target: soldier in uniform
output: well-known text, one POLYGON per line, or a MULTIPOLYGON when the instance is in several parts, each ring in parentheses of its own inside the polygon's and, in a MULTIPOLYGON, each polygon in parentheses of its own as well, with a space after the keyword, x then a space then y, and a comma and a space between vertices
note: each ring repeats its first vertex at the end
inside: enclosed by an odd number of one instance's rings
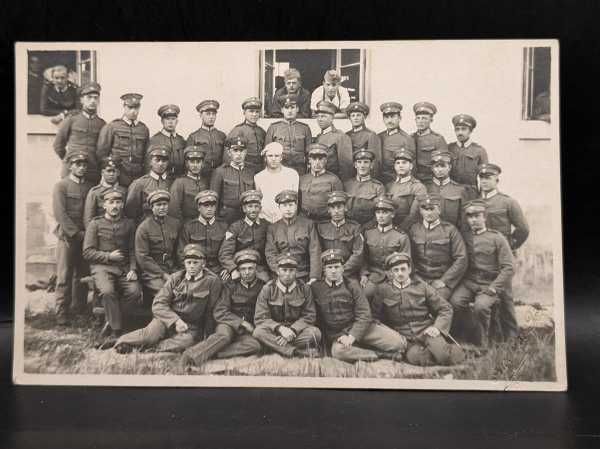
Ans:
POLYGON ((100 98, 101 86, 96 83, 91 83, 78 90, 82 108, 81 111, 69 115, 61 124, 56 134, 53 145, 54 151, 63 162, 60 178, 69 175, 69 169, 65 156, 69 153, 77 151, 86 153, 88 162, 88 171, 85 178, 94 185, 99 182, 98 166, 96 157, 98 140, 100 131, 106 122, 96 114, 100 98))
POLYGON ((285 117, 285 111, 282 115, 282 108, 284 104, 286 96, 293 95, 297 98, 298 110, 298 118, 311 118, 310 102, 311 96, 310 92, 301 86, 301 77, 300 72, 296 69, 292 68, 285 71, 284 74, 285 85, 277 90, 274 95, 271 107, 271 117, 285 117))
POLYGON ((234 258, 236 269, 240 274, 236 280, 231 279, 224 283, 223 293, 214 308, 213 315, 216 322, 216 331, 201 342, 186 350, 183 355, 181 363, 184 369, 192 365, 199 366, 214 356, 218 358, 229 358, 239 356, 248 356, 259 353, 262 348, 260 342, 252 336, 254 329, 254 317, 257 298, 265 283, 256 276, 256 268, 261 256, 257 251, 250 249, 245 249, 235 254, 234 258))
POLYGON ((151 216, 146 217, 138 227, 135 234, 135 252, 137 264, 141 271, 141 282, 144 289, 144 299, 151 301, 176 269, 175 257, 180 221, 168 215, 169 202, 171 198, 170 192, 163 190, 156 190, 149 194, 147 200, 152 212, 151 216))
POLYGON ((183 255, 185 246, 189 243, 194 243, 199 244, 206 258, 206 268, 210 270, 225 280, 229 275, 229 271, 223 268, 220 264, 218 258, 218 253, 229 225, 223 220, 215 216, 218 202, 218 194, 211 190, 205 190, 198 193, 195 198, 196 204, 198 205, 199 215, 196 219, 190 221, 184 224, 180 232, 178 243, 178 263, 183 266, 183 255))
POLYGON ((440 208, 441 200, 438 194, 427 194, 417 198, 420 214, 423 220, 413 224, 408 233, 412 243, 413 262, 415 275, 421 280, 432 286, 443 299, 449 300, 451 294, 462 278, 467 268, 468 262, 466 249, 462 236, 455 226, 440 219, 440 208))
POLYGON ((298 216, 298 193, 290 190, 284 190, 277 195, 275 200, 279 205, 282 214, 282 218, 268 227, 264 254, 270 269, 275 276, 278 271, 278 257, 283 254, 291 254, 296 260, 298 278, 303 281, 308 281, 309 284, 320 278, 321 273, 320 258, 321 248, 316 227, 312 220, 302 216, 298 216))
POLYGON ((460 184, 451 179, 450 175, 452 164, 452 155, 448 152, 441 152, 436 150, 431 153, 433 179, 425 184, 425 186, 428 192, 440 195, 441 199, 441 219, 456 226, 457 228, 462 229, 464 225, 462 218, 462 206, 468 201, 475 198, 476 195, 471 186, 460 184))
POLYGON ((296 120, 298 116, 298 99, 296 95, 285 95, 280 98, 282 102, 283 120, 272 123, 267 130, 265 143, 278 142, 283 146, 283 154, 282 161, 283 165, 295 169, 300 176, 306 173, 306 152, 312 141, 312 134, 309 126, 296 120))
MULTIPOLYGON (((492 308, 496 305, 514 313, 514 307, 512 295, 513 259, 508 243, 501 233, 486 227, 486 203, 481 200, 472 200, 465 205, 465 212, 470 230, 466 232, 464 236, 469 259, 469 266, 465 277, 455 290, 450 300, 454 309, 455 319, 453 325, 453 333, 466 339, 475 321, 476 339, 480 345, 486 347, 489 343, 492 308), (473 304, 472 313, 469 304, 473 304)), ((518 331, 516 326, 507 328, 503 326, 501 330, 506 338, 515 337, 518 331)))
POLYGON ((350 103, 350 95, 347 88, 346 88, 341 85, 342 79, 341 75, 335 70, 327 70, 324 75, 323 84, 315 89, 311 96, 311 109, 313 113, 318 114, 319 102, 325 101, 331 104, 335 109, 334 113, 336 118, 346 118, 347 116, 345 112, 350 103))
POLYGON ((256 327, 252 335, 268 348, 286 357, 301 356, 316 356, 314 349, 319 347, 321 339, 321 332, 316 326, 316 311, 310 286, 297 278, 298 263, 292 255, 282 254, 277 257, 277 279, 269 281, 262 289, 256 302, 254 322, 256 327))
POLYGON ((352 146, 352 142, 346 133, 337 129, 333 124, 333 120, 337 109, 335 105, 328 101, 319 101, 316 106, 316 120, 321 131, 315 138, 315 142, 326 146, 327 152, 327 169, 331 172, 337 174, 343 182, 354 177, 354 170, 352 156, 353 151, 352 146))
POLYGON ((198 210, 195 198, 198 193, 209 188, 209 180, 205 178, 201 175, 205 154, 199 147, 187 146, 184 153, 186 172, 185 176, 175 179, 170 188, 171 200, 168 214, 184 222, 197 218, 198 214, 198 210))
POLYGON ((84 214, 84 225, 86 228, 94 217, 101 216, 105 214, 102 201, 102 195, 105 190, 117 188, 122 190, 125 196, 128 190, 124 187, 120 186, 118 182, 119 174, 120 161, 112 156, 109 156, 101 161, 101 179, 99 184, 91 188, 88 193, 85 201, 84 214))
POLYGON ((405 253, 393 253, 388 256, 385 261, 388 272, 388 280, 378 285, 376 293, 371 305, 373 317, 396 331, 408 340, 408 348, 406 352, 406 361, 411 364, 422 366, 437 365, 452 365, 460 363, 465 359, 465 353, 459 345, 447 343, 445 339, 450 330, 453 311, 452 306, 438 294, 434 288, 419 279, 411 279, 410 275, 412 270, 411 257, 405 253))
POLYGON ((327 200, 329 193, 338 190, 343 190, 343 185, 340 179, 336 175, 331 172, 326 170, 327 156, 327 150, 324 144, 314 143, 310 145, 309 154, 310 172, 300 177, 299 183, 301 212, 309 218, 316 221, 324 220, 328 218, 327 200))
POLYGON ((477 190, 477 173, 479 165, 488 163, 488 158, 487 151, 481 146, 471 140, 471 134, 476 126, 476 121, 472 116, 465 114, 460 114, 453 117, 452 122, 454 126, 457 141, 453 142, 448 145, 448 151, 453 155, 452 168, 450 177, 459 183, 471 186, 477 190))
POLYGON ((104 216, 94 218, 86 229, 83 247, 83 257, 90 263, 95 285, 105 309, 107 323, 101 335, 107 337, 100 345, 100 349, 107 349, 113 346, 122 333, 125 326, 124 322, 134 305, 140 301, 141 294, 136 271, 137 267, 134 247, 135 233, 135 225, 131 219, 122 216, 124 200, 122 191, 118 189, 105 190, 103 197, 103 203, 106 212, 104 216))
POLYGON ((133 181, 129 187, 127 198, 125 205, 125 214, 139 224, 145 218, 152 214, 150 206, 147 201, 149 194, 156 190, 169 190, 173 180, 168 174, 169 160, 169 149, 161 145, 157 145, 149 150, 150 164, 151 164, 150 171, 145 175, 133 181))
POLYGON ((501 232, 505 237, 509 243, 512 250, 517 250, 527 239, 529 235, 529 227, 526 219, 518 202, 511 197, 497 190, 501 169, 498 165, 489 163, 479 166, 478 173, 481 191, 481 198, 485 201, 487 208, 487 227, 501 232))
POLYGON ((218 216, 230 224, 244 216, 241 210, 241 194, 247 190, 253 190, 255 187, 253 169, 244 164, 247 152, 246 147, 246 142, 239 136, 232 141, 228 140, 226 144, 230 162, 226 163, 214 170, 209 187, 218 194, 221 201, 218 210, 218 216))
POLYGON ((344 276, 358 280, 360 271, 363 263, 362 259, 364 243, 360 224, 345 217, 347 209, 346 210, 347 194, 343 191, 334 191, 329 194, 328 199, 328 209, 330 220, 321 222, 317 224, 317 231, 319 235, 322 250, 335 249, 340 251, 343 257, 344 276))
POLYGON ((393 221, 394 211, 396 206, 392 200, 386 197, 381 197, 376 201, 375 210, 376 226, 369 229, 364 232, 365 246, 364 244, 363 267, 361 270, 361 278, 360 283, 365 291, 365 296, 371 301, 377 285, 385 281, 386 277, 386 272, 385 261, 386 257, 394 252, 402 252, 410 254, 411 247, 409 238, 407 234, 393 225, 393 221))
POLYGON ((52 68, 51 73, 52 81, 49 83, 45 83, 42 87, 40 99, 40 110, 43 115, 48 116, 52 116, 53 123, 58 123, 66 118, 69 112, 78 108, 78 99, 77 86, 68 79, 68 70, 66 66, 59 65, 52 68))
POLYGON ((200 147, 206 154, 201 174, 206 179, 210 181, 213 171, 223 163, 224 151, 224 146, 226 138, 226 134, 218 129, 214 126, 217 117, 217 113, 220 106, 219 102, 215 100, 205 100, 197 105, 196 109, 200 115, 202 124, 200 128, 189 135, 187 139, 187 145, 200 147))
POLYGON ((79 309, 85 304, 85 292, 78 280, 85 275, 86 268, 81 255, 84 230, 83 212, 86 195, 92 186, 85 180, 87 165, 87 154, 83 152, 73 152, 67 158, 70 174, 55 184, 53 191, 53 212, 57 225, 54 232, 57 238, 56 251, 56 286, 55 290, 57 322, 62 326, 69 322, 70 308, 79 309))
MULTIPOLYGON (((264 162, 261 153, 265 145, 266 131, 257 124, 261 114, 262 102, 258 97, 252 97, 242 101, 242 108, 244 117, 244 121, 233 128, 227 137, 227 140, 233 141, 239 138, 246 142, 246 147, 247 153, 245 163, 256 174, 264 168, 264 162)), ((224 154, 224 163, 228 163, 230 159, 228 154, 224 154)))
MULTIPOLYGON (((170 163, 169 174, 172 178, 176 178, 185 174, 184 157, 184 151, 186 147, 186 142, 184 138, 175 131, 178 123, 178 116, 180 113, 180 109, 177 105, 171 104, 161 106, 156 113, 161 117, 162 129, 151 137, 149 141, 149 149, 159 145, 167 148, 170 163)), ((145 168, 146 172, 150 170, 151 162, 148 156, 145 162, 145 168)))
POLYGON ((390 328, 372 319, 369 303, 357 281, 343 276, 344 268, 344 256, 341 250, 335 249, 328 249, 322 253, 321 258, 324 271, 324 279, 318 281, 311 285, 313 296, 317 311, 317 319, 323 332, 327 345, 331 350, 332 357, 351 363, 361 360, 366 361, 375 361, 381 357, 401 359, 407 343, 406 339, 390 328))
POLYGON ((225 239, 221 245, 219 252, 219 260, 222 267, 228 271, 232 279, 236 280, 240 275, 235 259, 235 255, 240 251, 250 249, 255 250, 259 255, 255 269, 257 277, 266 283, 270 278, 269 272, 263 255, 265 247, 267 228, 269 223, 265 220, 259 218, 261 207, 262 193, 258 190, 248 190, 241 194, 242 209, 244 213, 244 218, 237 221, 230 225, 225 235, 225 239))
POLYGON ((119 181, 121 185, 128 187, 135 178, 142 177, 149 138, 149 131, 146 125, 137 119, 140 111, 142 95, 135 93, 127 93, 120 97, 124 105, 124 114, 122 118, 116 119, 104 126, 100 132, 97 147, 97 155, 99 159, 112 155, 119 158, 122 162, 119 181))
POLYGON ((425 186, 417 179, 412 176, 413 162, 413 154, 407 150, 398 150, 394 155, 394 168, 396 175, 395 180, 386 184, 386 191, 393 201, 396 207, 394 218, 394 224, 398 225, 402 230, 407 231, 414 222, 418 220, 418 204, 415 200, 416 197, 427 193, 425 186))
POLYGON ((197 341, 202 339, 203 334, 209 335, 214 331, 215 325, 213 315, 214 306, 221 296, 222 288, 222 283, 215 275, 205 268, 206 259, 202 250, 198 245, 190 244, 185 247, 183 252, 184 256, 185 269, 174 273, 166 282, 154 299, 152 306, 153 319, 145 328, 139 329, 121 336, 115 344, 115 350, 120 353, 130 352, 134 347, 153 347, 156 352, 181 352, 194 345, 197 341))
POLYGON ((372 177, 371 173, 375 157, 374 153, 367 149, 362 149, 355 152, 353 156, 354 162, 354 166, 357 172, 356 177, 344 182, 344 189, 348 195, 347 214, 350 219, 354 220, 363 225, 373 220, 376 199, 385 194, 385 187, 380 181, 372 177))
POLYGON ((381 179, 384 184, 391 182, 396 179, 396 174, 394 168, 394 157, 396 152, 403 149, 412 153, 414 158, 416 151, 414 138, 410 135, 400 128, 401 112, 403 107, 400 103, 394 102, 386 102, 380 106, 386 130, 379 133, 378 135, 381 140, 382 162, 382 170, 381 179))
POLYGON ((365 120, 369 113, 369 107, 365 104, 361 102, 353 102, 348 106, 347 111, 348 116, 351 123, 352 129, 346 133, 350 138, 352 142, 353 153, 359 150, 366 149, 370 150, 375 156, 373 170, 373 176, 380 180, 381 176, 382 168, 381 164, 382 158, 381 141, 375 132, 369 129, 365 125, 365 120))
POLYGON ((416 158, 417 164, 415 176, 423 182, 430 181, 432 177, 431 166, 431 153, 435 150, 447 152, 447 144, 443 136, 431 130, 430 126, 433 121, 433 117, 437 112, 437 108, 432 104, 428 102, 418 102, 413 107, 417 131, 412 135, 415 140, 416 150, 416 158))

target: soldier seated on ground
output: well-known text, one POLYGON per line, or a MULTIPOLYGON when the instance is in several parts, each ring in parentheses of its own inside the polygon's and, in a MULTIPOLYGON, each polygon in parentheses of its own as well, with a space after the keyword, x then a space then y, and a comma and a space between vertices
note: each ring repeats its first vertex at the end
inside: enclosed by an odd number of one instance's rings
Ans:
POLYGON ((269 281, 262 289, 257 300, 254 321, 256 327, 252 335, 269 349, 286 357, 301 356, 316 356, 321 338, 321 332, 316 326, 316 311, 310 286, 296 278, 298 263, 294 257, 284 253, 277 258, 277 279, 269 281))
POLYGON ((245 249, 235 254, 234 260, 239 274, 238 279, 225 282, 222 295, 215 306, 213 314, 217 324, 215 332, 204 340, 185 351, 181 363, 184 369, 193 364, 199 366, 214 356, 218 358, 229 358, 239 356, 247 356, 261 352, 261 344, 251 335, 254 330, 254 315, 257 298, 265 283, 256 277, 257 264, 261 257, 259 253, 252 249, 245 249))
POLYGON ((201 248, 195 244, 189 244, 183 249, 185 269, 174 273, 165 284, 154 299, 152 307, 153 319, 145 328, 139 329, 121 336, 115 344, 116 351, 120 353, 130 352, 134 347, 154 347, 157 352, 180 352, 193 345, 205 335, 210 335, 214 331, 213 308, 221 294, 222 286, 221 281, 214 275, 205 269, 206 258, 201 248))
POLYGON ((374 361, 381 357, 401 359, 407 343, 405 338, 385 325, 373 321, 369 304, 357 281, 344 276, 344 256, 342 251, 338 249, 328 249, 322 253, 321 258, 324 269, 324 280, 316 281, 311 287, 317 311, 318 321, 331 352, 332 357, 348 362, 365 361, 374 361))
POLYGON ((447 343, 445 339, 449 332, 452 320, 452 307, 449 303, 439 296, 435 289, 427 284, 417 279, 411 279, 412 264, 410 256, 405 253, 393 253, 386 258, 386 265, 388 272, 388 280, 377 287, 374 299, 371 305, 374 318, 395 330, 408 339, 408 348, 406 352, 406 361, 411 364, 422 366, 437 365, 454 365, 462 362, 465 356, 464 351, 458 345, 447 343))

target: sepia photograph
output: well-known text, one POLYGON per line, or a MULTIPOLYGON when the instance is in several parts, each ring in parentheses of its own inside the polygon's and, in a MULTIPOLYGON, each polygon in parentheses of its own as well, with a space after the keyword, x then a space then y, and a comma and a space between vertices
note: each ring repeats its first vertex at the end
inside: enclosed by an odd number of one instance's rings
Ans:
POLYGON ((559 46, 556 40, 409 41, 181 43, 141 42, 22 42, 15 44, 16 142, 14 383, 26 385, 66 385, 505 390, 566 391, 559 117, 559 46))

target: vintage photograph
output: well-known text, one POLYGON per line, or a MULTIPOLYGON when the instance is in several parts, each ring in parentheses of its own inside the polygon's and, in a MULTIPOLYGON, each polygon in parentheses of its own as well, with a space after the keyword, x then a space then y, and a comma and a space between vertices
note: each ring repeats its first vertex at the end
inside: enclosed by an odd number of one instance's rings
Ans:
POLYGON ((15 323, 13 380, 20 384, 164 386, 250 386, 335 388, 536 390, 559 391, 567 389, 563 292, 559 118, 559 48, 556 40, 264 42, 216 43, 17 43, 15 49, 16 120, 15 323))

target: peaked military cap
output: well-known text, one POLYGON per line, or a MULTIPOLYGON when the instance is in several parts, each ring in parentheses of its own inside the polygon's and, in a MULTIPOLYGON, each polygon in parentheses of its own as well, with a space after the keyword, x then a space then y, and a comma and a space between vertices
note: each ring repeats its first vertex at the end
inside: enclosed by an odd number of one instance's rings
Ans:
POLYGON ((242 108, 243 110, 250 109, 261 109, 262 107, 262 101, 257 97, 252 97, 245 99, 242 103, 242 108))
POLYGON ((457 115, 452 118, 452 122, 454 126, 463 125, 469 126, 472 130, 473 129, 475 128, 477 123, 474 117, 471 116, 467 114, 460 114, 458 115, 457 115))
POLYGON ((404 148, 401 148, 401 149, 394 152, 394 161, 400 159, 404 159, 409 161, 412 162, 414 158, 414 156, 412 152, 404 148))
POLYGON ((102 192, 102 199, 105 201, 109 199, 119 199, 123 200, 125 196, 122 188, 114 187, 110 187, 112 188, 108 188, 102 192))
POLYGON ((322 264, 325 265, 336 263, 344 263, 344 254, 342 250, 336 248, 332 248, 322 252, 321 257, 322 264))
POLYGON ((210 100, 205 100, 201 102, 195 107, 198 112, 202 112, 211 110, 218 111, 220 105, 218 101, 208 99, 210 100))
POLYGON ((331 69, 332 70, 327 70, 324 75, 324 81, 327 82, 333 83, 337 83, 341 82, 342 78, 340 74, 335 70, 331 69))
POLYGON ((452 154, 446 151, 434 150, 431 154, 431 158, 432 162, 444 161, 450 163, 452 160, 452 154))
POLYGON ((187 146, 184 151, 184 158, 187 159, 204 159, 206 155, 204 150, 197 146, 187 146))
POLYGON ((375 160, 376 156, 375 153, 368 149, 359 149, 353 153, 353 160, 355 161, 361 159, 368 159, 372 161, 375 160))
POLYGON ((67 156, 67 159, 68 163, 72 163, 78 161, 84 161, 88 162, 88 157, 87 153, 80 151, 74 151, 67 156))
POLYGON ((201 246, 198 244, 190 243, 185 246, 183 251, 183 255, 184 259, 205 259, 205 255, 203 251, 201 246))
POLYGON ((108 167, 111 167, 116 169, 120 168, 121 163, 121 159, 117 157, 110 155, 110 156, 103 158, 102 157, 101 164, 100 164, 102 169, 104 169, 108 167))
POLYGON ((402 104, 401 104, 397 102, 386 102, 386 103, 381 104, 380 109, 383 114, 388 114, 399 113, 401 112, 403 108, 402 104))
POLYGON ((225 146, 229 149, 246 149, 246 145, 247 141, 241 136, 236 136, 238 137, 234 137, 227 139, 225 146))
POLYGON ((402 252, 395 252, 385 257, 385 265, 387 269, 391 268, 402 263, 406 263, 411 264, 411 258, 409 254, 402 252))
POLYGON ((501 173, 501 169, 498 165, 490 163, 485 163, 487 164, 483 164, 479 165, 478 170, 478 175, 483 174, 487 174, 498 175, 501 173))
POLYGON ((120 99, 123 100, 124 104, 130 107, 139 107, 141 103, 141 99, 143 98, 143 95, 136 93, 126 93, 121 96, 120 99))
POLYGON ((331 102, 326 100, 322 100, 317 103, 317 107, 316 112, 320 112, 329 114, 334 115, 338 110, 338 108, 331 102))
POLYGON ((423 194, 418 196, 417 199, 419 206, 429 206, 438 205, 438 207, 441 203, 441 198, 438 194, 430 193, 426 193, 428 194, 423 194))
POLYGON ((95 82, 91 82, 79 88, 79 95, 82 96, 92 93, 95 93, 100 94, 101 90, 101 85, 95 82))
POLYGON ((149 154, 150 157, 161 157, 169 159, 169 153, 170 155, 169 149, 167 146, 158 144, 159 145, 152 145, 148 154, 149 154))
POLYGON ((393 211, 395 210, 395 206, 392 200, 389 198, 385 196, 380 196, 382 197, 377 198, 375 204, 375 210, 389 210, 393 211))
POLYGON ((195 202, 198 204, 215 203, 218 201, 218 193, 213 190, 208 189, 206 190, 200 191, 195 197, 195 202))
POLYGON ((327 146, 323 144, 319 143, 312 143, 310 145, 308 153, 309 157, 321 156, 322 157, 327 157, 327 146))
POLYGON ((328 194, 328 199, 327 204, 330 205, 334 204, 343 203, 345 204, 348 198, 348 194, 344 191, 341 191, 337 190, 339 191, 334 191, 328 194))
POLYGON ((293 268, 297 268, 298 264, 297 260, 296 259, 292 254, 288 253, 284 254, 282 254, 277 257, 277 263, 278 267, 293 268))
POLYGON ((173 116, 178 116, 180 112, 180 108, 176 105, 172 104, 162 105, 157 111, 157 113, 160 117, 173 116))
POLYGON ((263 196, 261 191, 259 190, 246 190, 240 195, 241 204, 256 203, 261 203, 263 196))
POLYGON ((291 190, 284 190, 280 192, 275 196, 275 202, 278 204, 289 202, 297 202, 298 200, 298 195, 297 191, 291 190))
POLYGON ((292 106, 297 104, 297 95, 295 94, 285 94, 279 98, 280 106, 285 107, 292 106))
POLYGON ((437 109, 435 105, 429 102, 417 102, 413 107, 413 108, 415 114, 425 113, 431 115, 433 115, 437 113, 437 109))
POLYGON ((251 249, 246 249, 239 251, 235 254, 233 259, 235 264, 239 266, 243 263, 258 263, 260 260, 260 255, 258 251, 251 249))
POLYGON ((487 207, 485 201, 480 199, 477 199, 469 201, 468 202, 464 204, 463 208, 464 212, 468 215, 470 214, 474 214, 478 213, 485 212, 487 207))
POLYGON ((160 189, 154 191, 149 194, 147 200, 150 205, 154 204, 155 202, 162 201, 169 201, 171 197, 171 195, 168 191, 160 189))
POLYGON ((365 103, 361 102, 353 102, 347 107, 346 111, 348 115, 352 112, 362 112, 366 117, 369 113, 369 108, 365 103))

